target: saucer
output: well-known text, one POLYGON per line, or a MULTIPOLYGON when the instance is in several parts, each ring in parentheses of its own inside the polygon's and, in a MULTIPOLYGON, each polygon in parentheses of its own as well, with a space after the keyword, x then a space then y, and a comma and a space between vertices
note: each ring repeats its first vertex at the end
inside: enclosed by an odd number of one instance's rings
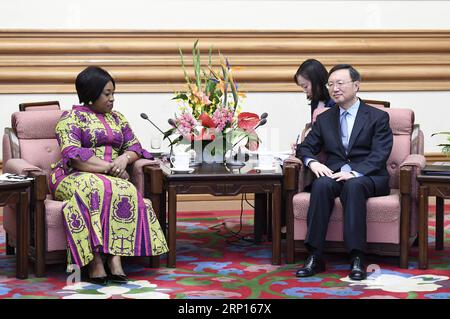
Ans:
POLYGON ((275 171, 277 168, 277 166, 273 166, 269 167, 271 166, 265 167, 255 166, 254 168, 255 170, 264 171, 275 171))
POLYGON ((191 173, 196 169, 194 168, 170 168, 171 171, 175 173, 191 173))

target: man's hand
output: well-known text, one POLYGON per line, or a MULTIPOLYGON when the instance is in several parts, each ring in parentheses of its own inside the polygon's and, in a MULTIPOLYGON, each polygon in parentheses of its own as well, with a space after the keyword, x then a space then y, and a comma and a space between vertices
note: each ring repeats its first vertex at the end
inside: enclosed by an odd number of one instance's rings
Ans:
POLYGON ((322 176, 325 176, 332 177, 333 173, 333 171, 329 169, 326 165, 324 165, 317 161, 311 161, 308 166, 311 170, 316 176, 318 178, 322 176))
POLYGON ((337 182, 342 181, 346 181, 350 179, 355 177, 352 173, 348 172, 338 172, 331 175, 331 178, 335 179, 337 182))

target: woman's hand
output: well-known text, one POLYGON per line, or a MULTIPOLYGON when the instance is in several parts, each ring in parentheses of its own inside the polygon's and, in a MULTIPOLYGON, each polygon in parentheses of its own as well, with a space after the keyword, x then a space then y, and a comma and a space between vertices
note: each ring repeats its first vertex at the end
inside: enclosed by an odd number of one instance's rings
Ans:
POLYGON ((118 157, 111 163, 112 167, 109 171, 110 176, 118 177, 126 179, 130 178, 129 177, 128 173, 126 172, 126 168, 128 164, 128 160, 127 155, 123 154, 118 157))

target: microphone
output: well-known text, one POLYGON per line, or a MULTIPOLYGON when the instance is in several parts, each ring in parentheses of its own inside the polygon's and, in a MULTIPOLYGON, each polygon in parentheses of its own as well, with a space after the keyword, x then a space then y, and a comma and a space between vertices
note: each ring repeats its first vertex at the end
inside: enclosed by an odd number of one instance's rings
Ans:
MULTIPOLYGON (((259 127, 264 125, 267 123, 267 119, 268 113, 264 112, 265 113, 261 114, 259 123, 252 129, 255 130, 259 127)), ((230 166, 237 166, 241 167, 245 165, 246 164, 241 161, 235 160, 234 159, 231 161, 227 161, 226 164, 230 166)), ((245 138, 248 136, 243 136, 242 138, 232 145, 232 149, 240 142, 245 138)))
MULTIPOLYGON (((164 135, 165 133, 154 123, 150 120, 146 113, 141 113, 140 115, 143 119, 148 121, 160 132, 164 135)), ((170 143, 170 152, 169 157, 172 156, 173 152, 173 145, 171 140, 168 136, 167 138, 170 143)))

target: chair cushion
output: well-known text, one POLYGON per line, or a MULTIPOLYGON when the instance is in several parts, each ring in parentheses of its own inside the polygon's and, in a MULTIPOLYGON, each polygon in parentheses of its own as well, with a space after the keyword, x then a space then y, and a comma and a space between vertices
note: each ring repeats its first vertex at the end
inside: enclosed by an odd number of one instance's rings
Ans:
MULTIPOLYGON (((400 228, 400 198, 399 190, 396 189, 391 191, 391 195, 370 198, 367 202, 367 243, 389 243, 398 244, 400 240, 399 230, 400 228)), ((309 205, 309 200, 310 194, 305 192, 296 194, 293 199, 294 209, 294 240, 304 240, 307 232, 307 212, 309 205)), ((339 199, 337 198, 331 215, 326 237, 326 241, 343 241, 343 213, 342 206, 339 199)))
MULTIPOLYGON (((372 197, 367 200, 367 223, 374 222, 390 223, 399 219, 400 217, 400 193, 398 189, 392 189, 390 194, 386 196, 372 197)), ((305 220, 307 219, 307 212, 309 207, 310 193, 302 192, 293 196, 293 202, 294 218, 305 220)), ((335 198, 335 203, 330 220, 333 221, 343 221, 343 212, 342 205, 339 198, 335 198)))
POLYGON ((59 145, 56 139, 55 132, 56 124, 64 111, 58 110, 50 110, 48 111, 37 111, 15 112, 12 116, 12 125, 19 140, 20 151, 21 157, 29 163, 42 169, 48 175, 50 171, 50 165, 58 161, 61 157, 59 145))
POLYGON ((63 220, 62 210, 64 206, 64 202, 47 199, 44 202, 45 206, 45 210, 47 229, 47 251, 66 250, 67 246, 66 233, 65 235, 63 220))
POLYGON ((17 135, 19 139, 55 139, 55 130, 56 124, 59 119, 64 111, 60 110, 49 110, 47 111, 36 111, 16 112, 12 114, 12 118, 11 120, 12 126, 17 135))
POLYGON ((27 139, 23 139, 19 140, 20 146, 21 158, 31 164, 40 168, 49 176, 51 169, 50 165, 60 160, 61 158, 61 154, 58 142, 55 138, 51 139, 35 139, 31 140, 27 139))
POLYGON ((390 120, 389 124, 394 135, 411 135, 413 130, 414 118, 414 113, 411 109, 399 108, 387 108, 382 110, 389 114, 390 120))
MULTIPOLYGON (((415 118, 414 117, 414 113, 411 109, 401 108, 384 108, 380 110, 387 112, 389 114, 390 120, 389 124, 394 135, 411 135, 415 118)), ((317 108, 313 113, 313 122, 316 120, 317 116, 324 112, 328 110, 328 108, 317 108)))

